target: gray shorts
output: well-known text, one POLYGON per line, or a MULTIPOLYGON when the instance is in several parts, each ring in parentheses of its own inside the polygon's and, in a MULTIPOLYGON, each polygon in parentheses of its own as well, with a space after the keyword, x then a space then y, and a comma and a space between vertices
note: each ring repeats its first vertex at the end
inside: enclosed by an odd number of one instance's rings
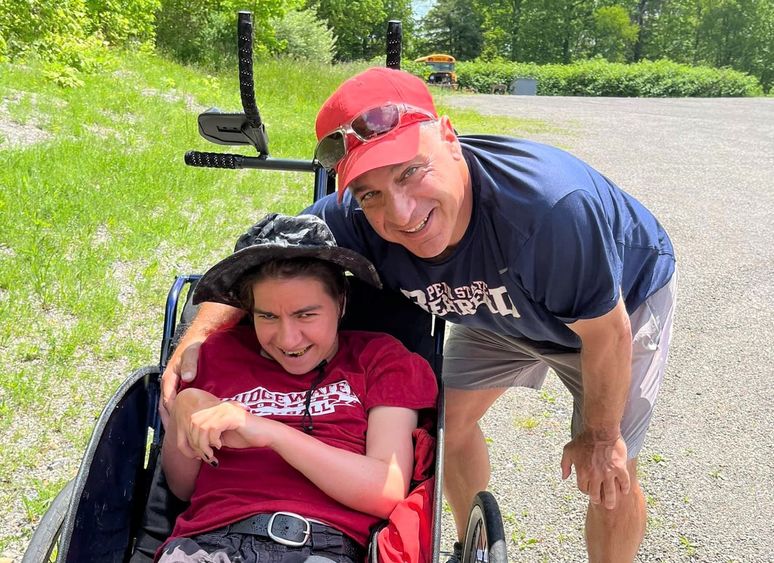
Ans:
MULTIPOLYGON (((582 410, 583 394, 579 352, 561 351, 524 339, 500 335, 486 330, 469 328, 459 325, 452 325, 444 350, 443 381, 448 388, 476 390, 496 388, 523 387, 538 389, 543 385, 549 367, 553 369, 573 396, 574 404, 571 430, 573 437, 583 429, 582 410)), ((630 317, 633 338, 632 359, 632 378, 629 396, 621 425, 621 431, 631 459, 637 456, 642 447, 665 371, 676 299, 677 272, 668 284, 649 297, 630 317)))

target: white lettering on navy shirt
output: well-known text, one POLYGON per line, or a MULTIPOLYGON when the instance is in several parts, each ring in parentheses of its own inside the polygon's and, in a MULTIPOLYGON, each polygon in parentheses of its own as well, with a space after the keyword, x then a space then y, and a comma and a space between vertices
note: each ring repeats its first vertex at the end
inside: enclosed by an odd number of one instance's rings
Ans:
POLYGON ((426 311, 439 316, 454 313, 461 316, 475 314, 480 305, 485 305, 491 313, 519 318, 520 314, 512 302, 504 286, 490 288, 484 281, 474 281, 470 285, 453 288, 444 282, 440 282, 430 285, 424 290, 409 290, 401 289, 402 293, 426 311))

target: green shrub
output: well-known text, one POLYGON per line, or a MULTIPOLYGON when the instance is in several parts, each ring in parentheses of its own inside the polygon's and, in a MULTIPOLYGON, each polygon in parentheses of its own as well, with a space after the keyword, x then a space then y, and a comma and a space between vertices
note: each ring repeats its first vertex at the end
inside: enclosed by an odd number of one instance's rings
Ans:
POLYGON ((330 64, 335 53, 335 44, 336 40, 332 30, 327 27, 326 23, 318 18, 314 9, 308 9, 299 11, 291 10, 281 18, 275 18, 272 22, 278 44, 278 54, 295 59, 326 64, 330 64))
POLYGON ((599 58, 566 65, 555 64, 543 65, 497 61, 489 62, 477 61, 457 63, 457 71, 460 87, 480 93, 490 93, 494 84, 510 84, 515 78, 526 77, 538 79, 538 95, 637 97, 710 97, 755 96, 762 95, 762 88, 757 78, 735 70, 704 67, 693 67, 666 60, 654 61, 645 61, 635 64, 611 63, 599 58))
POLYGON ((198 63, 214 67, 222 66, 223 62, 236 57, 237 50, 236 27, 238 10, 247 10, 253 12, 254 57, 260 61, 279 48, 269 21, 273 18, 281 17, 286 9, 292 8, 294 3, 288 3, 281 0, 222 0, 218 2, 207 0, 161 0, 156 23, 156 43, 159 48, 168 53, 182 63, 198 63))
POLYGON ((101 68, 111 57, 107 48, 111 45, 119 46, 152 45, 155 27, 155 13, 160 0, 59 0, 55 2, 48 0, 0 0, 0 59, 22 60, 26 58, 39 58, 44 62, 46 75, 61 86, 74 87, 82 84, 79 74, 101 68))
POLYGON ((0 28, 0 63, 6 62, 8 53, 7 42, 6 42, 2 32, 2 28, 0 28))
POLYGON ((160 8, 161 0, 88 0, 88 9, 91 17, 109 44, 119 46, 126 46, 136 44, 153 44, 155 39, 156 23, 156 13, 160 8))
MULTIPOLYGON (((401 63, 401 69, 423 78, 426 81, 431 73, 431 68, 427 64, 410 60, 403 60, 401 63)), ((384 65, 385 63, 386 56, 383 55, 372 61, 374 65, 384 65)))

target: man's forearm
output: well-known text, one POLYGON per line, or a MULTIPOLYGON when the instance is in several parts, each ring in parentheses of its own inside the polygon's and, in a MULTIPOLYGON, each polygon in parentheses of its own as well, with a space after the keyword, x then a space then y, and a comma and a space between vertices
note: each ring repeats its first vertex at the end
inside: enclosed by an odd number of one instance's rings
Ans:
POLYGON ((218 330, 233 326, 238 323, 246 313, 240 309, 217 303, 205 302, 200 307, 194 319, 180 340, 168 362, 163 379, 163 393, 165 401, 171 400, 178 385, 178 378, 182 376, 185 381, 190 381, 195 375, 199 347, 209 335, 218 330))
POLYGON ((176 355, 182 352, 189 343, 197 341, 201 342, 212 333, 220 329, 230 327, 236 325, 246 313, 243 310, 218 303, 203 302, 190 326, 182 338, 175 352, 176 355))
POLYGON ((581 353, 581 369, 583 385, 583 410, 584 430, 592 439, 600 441, 615 440, 620 434, 620 424, 627 401, 631 379, 631 340, 620 339, 605 346, 585 347, 581 353))
POLYGON ((576 322, 569 327, 581 337, 581 369, 583 389, 583 405, 584 432, 593 439, 598 441, 615 440, 620 434, 620 424, 628 397, 631 378, 632 337, 629 319, 623 300, 620 298, 613 310, 601 317, 576 322))
POLYGON ((186 332, 181 343, 188 338, 193 339, 205 338, 217 330, 234 326, 244 317, 245 313, 242 309, 238 309, 219 303, 215 303, 205 302, 199 307, 199 311, 186 332))

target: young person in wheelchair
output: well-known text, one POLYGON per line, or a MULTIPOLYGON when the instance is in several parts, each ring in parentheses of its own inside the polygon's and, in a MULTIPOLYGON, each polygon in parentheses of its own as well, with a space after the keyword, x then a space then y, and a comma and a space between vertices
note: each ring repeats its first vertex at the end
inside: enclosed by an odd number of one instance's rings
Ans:
POLYGON ((212 301, 242 308, 252 317, 253 324, 240 324, 212 334, 201 347, 196 381, 183 385, 172 410, 162 449, 162 466, 173 494, 191 503, 177 521, 172 535, 156 555, 160 562, 223 562, 314 563, 363 561, 370 528, 388 515, 408 491, 413 461, 412 435, 420 410, 435 407, 437 390, 436 378, 426 360, 406 350, 394 337, 379 333, 337 330, 347 302, 345 270, 377 287, 381 285, 372 264, 355 252, 337 247, 328 227, 318 217, 268 215, 240 239, 237 252, 214 266, 200 280, 194 295, 194 302, 212 301))

